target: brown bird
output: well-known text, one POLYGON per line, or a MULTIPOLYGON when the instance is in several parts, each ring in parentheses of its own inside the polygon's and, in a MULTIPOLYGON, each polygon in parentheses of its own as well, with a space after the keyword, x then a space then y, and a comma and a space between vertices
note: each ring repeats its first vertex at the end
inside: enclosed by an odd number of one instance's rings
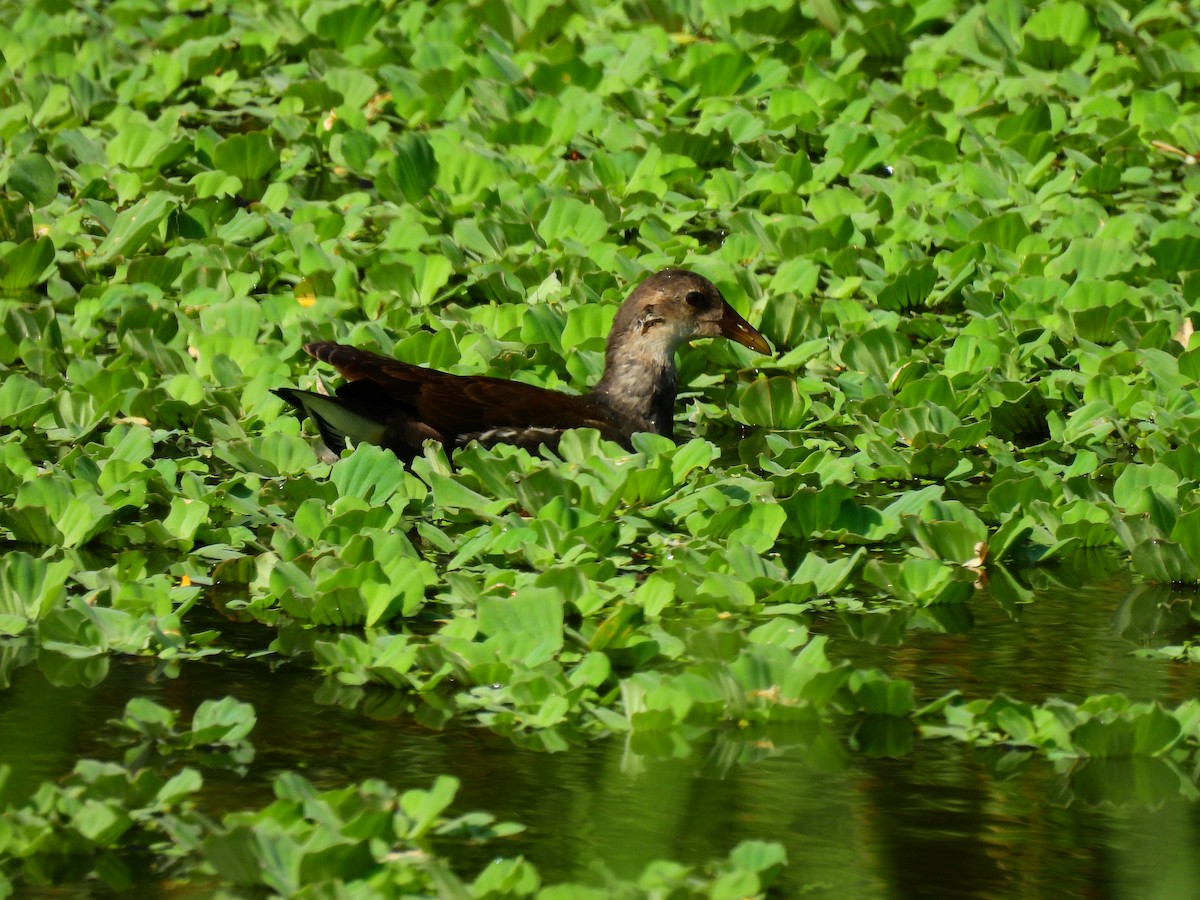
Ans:
POLYGON ((672 437, 676 394, 675 349, 695 338, 724 336, 762 354, 771 353, 767 341, 727 303, 717 288, 704 277, 684 270, 666 269, 643 280, 619 309, 607 342, 604 375, 586 395, 572 395, 496 377, 457 375, 401 362, 372 352, 330 342, 307 343, 303 348, 310 356, 334 366, 346 380, 333 397, 284 387, 273 392, 314 420, 325 444, 337 454, 344 448, 346 437, 391 449, 402 461, 411 462, 428 439, 441 442, 448 452, 473 440, 485 445, 508 443, 534 450, 541 444, 554 449, 566 428, 597 428, 604 437, 629 447, 632 433, 643 431, 672 437))

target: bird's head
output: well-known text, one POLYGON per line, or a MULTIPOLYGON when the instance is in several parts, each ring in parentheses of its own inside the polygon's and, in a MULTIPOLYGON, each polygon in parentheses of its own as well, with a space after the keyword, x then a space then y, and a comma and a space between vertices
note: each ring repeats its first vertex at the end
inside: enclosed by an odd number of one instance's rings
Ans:
POLYGON ((682 269, 664 269, 642 281, 621 307, 614 322, 613 335, 623 335, 631 345, 638 345, 646 352, 660 352, 668 357, 681 345, 695 339, 710 337, 724 337, 737 342, 759 353, 768 354, 772 351, 765 338, 728 304, 716 286, 700 275, 682 269))

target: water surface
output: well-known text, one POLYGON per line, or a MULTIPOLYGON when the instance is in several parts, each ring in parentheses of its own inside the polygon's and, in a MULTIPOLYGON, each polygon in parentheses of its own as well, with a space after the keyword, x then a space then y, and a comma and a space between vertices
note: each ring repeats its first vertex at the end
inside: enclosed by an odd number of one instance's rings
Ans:
MULTIPOLYGON (((649 861, 662 858, 694 863, 722 856, 744 838, 780 841, 788 852, 785 891, 819 897, 1185 897, 1199 892, 1197 808, 1178 790, 1153 790, 1162 773, 1123 763, 1051 763, 1041 756, 916 737, 900 758, 875 758, 855 750, 858 721, 749 738, 735 728, 682 747, 608 738, 555 754, 529 750, 478 727, 426 728, 408 717, 380 718, 320 702, 331 695, 327 684, 299 662, 262 657, 186 663, 175 671, 151 660, 113 658, 107 677, 95 687, 54 687, 34 663, 17 668, 0 700, 0 759, 14 767, 10 791, 32 790, 42 779, 63 777, 78 758, 119 759, 124 749, 113 720, 132 696, 150 697, 187 719, 202 700, 233 696, 256 707, 255 758, 244 774, 207 767, 201 805, 211 814, 269 803, 272 779, 283 770, 297 770, 324 789, 371 777, 384 779, 397 788, 425 787, 440 773, 462 780, 455 811, 479 809, 528 826, 520 835, 480 847, 442 847, 464 873, 472 873, 496 856, 524 854, 549 882, 636 876, 649 861)), ((1145 599, 1131 578, 1121 573, 1081 584, 1040 586, 1034 603, 1014 606, 996 599, 985 584, 962 609, 909 613, 825 614, 810 623, 814 631, 830 635, 829 655, 913 681, 921 703, 956 688, 979 698, 1001 693, 1037 703, 1056 696, 1074 702, 1103 691, 1174 705, 1198 693, 1194 666, 1139 659, 1134 649, 1180 640, 1192 631, 1190 606, 1145 599)), ((273 637, 265 628, 224 624, 228 639, 250 647, 273 637)), ((107 896, 103 887, 82 884, 54 890, 54 896, 107 896)))

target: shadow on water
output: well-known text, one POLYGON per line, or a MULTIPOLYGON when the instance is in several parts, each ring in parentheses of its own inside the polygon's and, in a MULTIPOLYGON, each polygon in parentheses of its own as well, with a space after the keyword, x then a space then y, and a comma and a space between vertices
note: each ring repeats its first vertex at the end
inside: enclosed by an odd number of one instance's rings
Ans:
MULTIPOLYGON (((13 767, 10 794, 64 775, 78 758, 119 759, 118 730, 109 725, 132 696, 150 697, 187 719, 202 700, 231 696, 256 707, 255 758, 245 775, 206 768, 201 807, 212 814, 267 804, 276 774, 298 770, 322 789, 378 777, 398 788, 427 787, 436 774, 451 774, 462 781, 455 810, 482 810, 528 826, 523 834, 481 847, 443 847, 465 874, 475 872, 495 856, 524 854, 548 882, 597 879, 605 870, 628 879, 659 857, 690 863, 723 856, 741 839, 779 840, 788 852, 785 893, 822 897, 1190 896, 1199 883, 1196 808, 1181 789, 1146 791, 1143 781, 1157 776, 1129 766, 1050 762, 1039 756, 918 738, 902 758, 875 758, 849 750, 854 722, 784 736, 708 735, 699 743, 657 746, 610 738, 552 754, 524 750, 486 730, 453 725, 434 732, 406 717, 375 720, 359 711, 320 704, 323 682, 303 666, 268 657, 185 663, 167 678, 158 662, 119 658, 96 687, 55 687, 34 664, 13 669, 11 687, 0 696, 0 758, 13 767)), ((1168 633, 1144 634, 1152 614, 1129 609, 1137 586, 1118 574, 1104 580, 1041 591, 1037 603, 1012 609, 981 589, 952 622, 926 614, 824 615, 812 627, 830 636, 830 655, 914 681, 920 702, 957 688, 981 697, 1002 693, 1032 702, 1112 691, 1172 705, 1198 694, 1194 667, 1139 659, 1131 652, 1191 627, 1188 615, 1160 622, 1168 633)), ((263 628, 221 624, 227 641, 264 645, 272 635, 263 628)), ((102 888, 79 886, 76 896, 103 896, 102 888)))

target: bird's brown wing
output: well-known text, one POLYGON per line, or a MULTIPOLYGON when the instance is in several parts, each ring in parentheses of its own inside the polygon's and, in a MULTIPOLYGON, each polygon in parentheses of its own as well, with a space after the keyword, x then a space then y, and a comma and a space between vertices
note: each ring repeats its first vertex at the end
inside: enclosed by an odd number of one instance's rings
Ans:
POLYGON ((475 439, 487 444, 502 442, 536 447, 540 443, 555 443, 561 430, 578 427, 595 427, 611 439, 628 440, 605 409, 588 396, 570 395, 504 379, 482 376, 462 376, 412 365, 376 353, 329 342, 306 344, 308 354, 335 367, 348 382, 337 389, 337 397, 358 412, 386 425, 388 436, 384 444, 398 450, 403 446, 417 453, 423 440, 432 438, 454 447, 475 439))

